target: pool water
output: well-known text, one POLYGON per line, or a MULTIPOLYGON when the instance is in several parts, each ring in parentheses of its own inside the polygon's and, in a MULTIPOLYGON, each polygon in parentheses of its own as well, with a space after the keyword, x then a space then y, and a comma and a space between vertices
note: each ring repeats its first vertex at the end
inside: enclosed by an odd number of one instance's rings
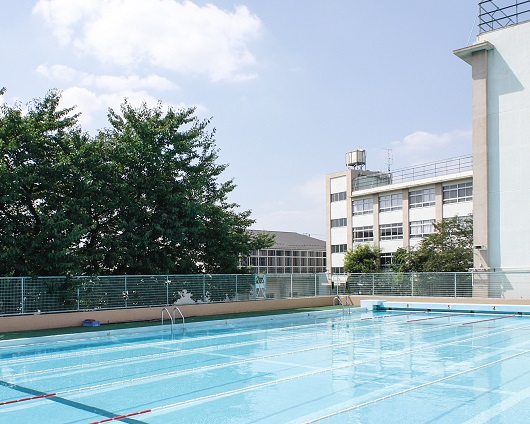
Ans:
POLYGON ((530 316, 420 312, 349 312, 337 310, 189 324, 176 324, 172 334, 168 325, 133 331, 116 331, 0 342, 0 423, 92 423, 115 422, 138 423, 377 423, 522 423, 530 420, 530 316))

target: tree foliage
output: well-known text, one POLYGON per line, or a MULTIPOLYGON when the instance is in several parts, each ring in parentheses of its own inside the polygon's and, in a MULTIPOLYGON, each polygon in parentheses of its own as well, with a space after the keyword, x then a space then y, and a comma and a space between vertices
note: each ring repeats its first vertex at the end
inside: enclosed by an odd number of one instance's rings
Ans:
POLYGON ((211 121, 198 119, 193 108, 164 111, 161 104, 153 108, 143 105, 136 109, 125 101, 119 111, 109 110, 109 127, 92 137, 81 130, 74 109, 59 109, 60 93, 51 90, 43 100, 35 100, 24 114, 21 106, 2 105, 0 111, 0 275, 133 274, 190 273, 201 272, 218 273, 237 272, 240 255, 246 255, 252 250, 271 245, 272 240, 262 235, 254 236, 246 229, 253 223, 249 211, 238 212, 238 205, 228 202, 227 197, 235 186, 232 180, 219 181, 227 166, 217 163, 218 153, 214 139, 215 131, 208 130, 211 121))
POLYGON ((442 221, 435 224, 435 232, 423 238, 416 249, 408 251, 402 248, 398 249, 394 255, 393 260, 392 269, 396 272, 464 272, 473 266, 473 226, 472 217, 460 217, 456 216, 442 221))
POLYGON ((372 246, 368 244, 356 244, 353 249, 349 250, 346 254, 344 260, 344 270, 348 273, 373 273, 379 271, 379 262, 381 251, 378 247, 372 246))

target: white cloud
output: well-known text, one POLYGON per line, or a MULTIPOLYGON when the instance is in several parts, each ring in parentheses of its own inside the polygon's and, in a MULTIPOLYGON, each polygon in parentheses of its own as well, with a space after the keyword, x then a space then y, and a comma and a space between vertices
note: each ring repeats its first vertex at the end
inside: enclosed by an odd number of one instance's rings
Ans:
POLYGON ((78 71, 70 67, 62 65, 39 65, 36 70, 39 74, 51 79, 69 83, 73 83, 85 87, 92 87, 97 89, 118 92, 130 90, 152 89, 161 91, 172 90, 178 88, 175 84, 166 78, 152 74, 145 77, 141 77, 137 75, 120 76, 106 75, 95 75, 78 71))
MULTIPOLYGON (((70 67, 62 65, 39 65, 36 70, 37 73, 57 83, 61 86, 68 86, 62 90, 61 107, 69 107, 76 106, 76 111, 81 113, 79 121, 83 127, 87 126, 89 130, 94 130, 93 125, 97 119, 99 125, 104 125, 106 114, 109 108, 118 110, 126 97, 130 104, 136 107, 144 102, 150 107, 156 106, 159 100, 148 92, 152 90, 164 91, 177 89, 176 85, 165 78, 154 74, 143 77, 135 75, 124 76, 96 75, 78 71, 70 67)), ((177 109, 190 107, 181 103, 179 104, 166 104, 163 106, 177 109)), ((200 105, 195 105, 197 113, 205 113, 205 108, 200 105)))
MULTIPOLYGON (((108 124, 105 118, 109 108, 119 111, 121 105, 125 98, 132 107, 139 107, 142 103, 146 103, 148 107, 155 107, 158 103, 158 99, 152 96, 145 91, 124 90, 119 92, 98 94, 95 92, 84 87, 73 86, 62 91, 61 102, 61 107, 66 108, 76 106, 75 112, 80 112, 79 122, 83 129, 89 131, 100 129, 108 124), (97 123, 97 127, 93 126, 97 123)), ((188 108, 190 105, 180 104, 164 104, 164 108, 171 107, 175 109, 188 108)), ((204 113, 205 107, 195 105, 197 113, 204 113)))
POLYGON ((201 7, 190 1, 164 0, 39 0, 33 10, 36 15, 41 17, 52 29, 53 33, 62 45, 72 46, 79 52, 90 55, 104 63, 115 64, 127 67, 143 65, 150 65, 188 74, 205 74, 213 81, 226 80, 243 80, 256 77, 247 70, 256 64, 256 59, 249 49, 249 44, 261 35, 262 21, 245 6, 237 6, 233 12, 223 10, 211 4, 201 7))
POLYGON ((471 131, 467 130, 458 130, 441 134, 434 134, 421 131, 417 131, 405 137, 401 140, 392 143, 392 154, 394 158, 394 163, 402 167, 410 166, 422 163, 426 163, 471 154, 471 131))

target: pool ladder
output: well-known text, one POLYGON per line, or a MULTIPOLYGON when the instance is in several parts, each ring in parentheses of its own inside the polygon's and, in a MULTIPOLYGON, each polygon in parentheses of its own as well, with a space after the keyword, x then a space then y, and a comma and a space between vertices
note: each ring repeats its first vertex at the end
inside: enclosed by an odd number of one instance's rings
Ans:
POLYGON ((169 310, 167 308, 163 308, 161 312, 161 324, 163 327, 164 323, 164 312, 166 312, 171 322, 171 334, 173 334, 173 326, 176 320, 176 311, 178 311, 182 319, 182 325, 184 330, 185 324, 185 318, 182 312, 179 308, 175 306, 173 310, 173 314, 170 314, 169 310))
POLYGON ((348 308, 348 313, 351 314, 351 306, 354 306, 352 301, 350 297, 349 296, 345 296, 341 297, 337 296, 333 299, 333 306, 335 306, 335 301, 336 299, 341 306, 342 306, 343 314, 344 315, 345 306, 349 307, 348 308))

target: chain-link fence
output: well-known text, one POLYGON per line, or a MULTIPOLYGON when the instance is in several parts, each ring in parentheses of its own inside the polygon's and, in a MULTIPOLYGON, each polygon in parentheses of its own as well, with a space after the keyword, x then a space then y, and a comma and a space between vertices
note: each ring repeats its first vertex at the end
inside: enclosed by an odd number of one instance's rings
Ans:
POLYGON ((321 274, 271 274, 267 275, 247 274, 219 275, 200 274, 196 275, 119 276, 75 277, 38 277, 0 278, 0 315, 29 314, 45 312, 78 311, 188 304, 302 297, 332 294, 326 283, 326 275, 321 274))
POLYGON ((0 278, 0 315, 32 314, 42 312, 80 311, 220 302, 225 302, 337 295, 400 296, 429 297, 530 299, 530 272, 467 272, 463 273, 386 273, 341 275, 311 274, 248 274, 218 275, 201 274, 191 275, 123 276, 71 277, 10 277, 0 278))
POLYGON ((328 279, 333 282, 333 288, 341 294, 383 296, 445 297, 464 298, 487 298, 525 299, 530 300, 530 271, 496 272, 477 272, 445 273, 388 273, 333 275, 328 279))

